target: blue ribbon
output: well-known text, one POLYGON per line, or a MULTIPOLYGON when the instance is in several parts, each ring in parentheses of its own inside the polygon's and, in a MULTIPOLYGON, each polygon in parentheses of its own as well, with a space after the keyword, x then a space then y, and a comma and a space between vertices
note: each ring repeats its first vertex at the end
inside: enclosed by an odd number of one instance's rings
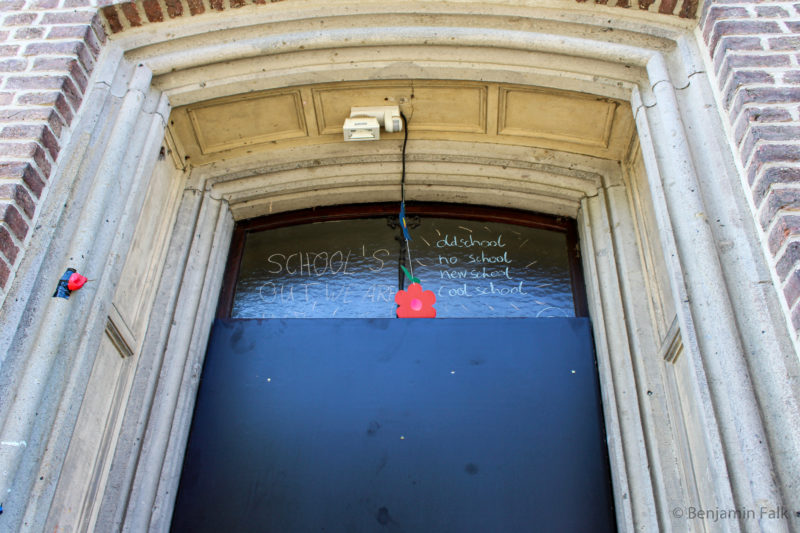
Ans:
POLYGON ((69 299, 71 292, 68 287, 68 283, 71 275, 77 271, 73 268, 68 268, 64 273, 59 281, 55 292, 53 296, 54 297, 69 299))
POLYGON ((400 211, 399 216, 401 227, 405 240, 408 241, 412 240, 408 232, 405 211, 405 206, 404 202, 401 202, 401 207, 400 211))

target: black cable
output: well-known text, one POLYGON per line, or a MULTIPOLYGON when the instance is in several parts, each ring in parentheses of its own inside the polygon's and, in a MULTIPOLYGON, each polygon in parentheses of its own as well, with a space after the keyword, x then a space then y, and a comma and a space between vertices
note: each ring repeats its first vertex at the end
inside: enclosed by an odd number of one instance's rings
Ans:
POLYGON ((405 198, 405 188, 406 166, 406 149, 408 137, 408 122, 405 116, 401 110, 400 115, 403 122, 404 140, 402 150, 402 163, 401 186, 401 199, 404 204, 405 198))
MULTIPOLYGON (((405 200, 405 188, 406 166, 406 150, 408 138, 408 121, 401 110, 400 114, 403 124, 404 137, 401 162, 402 166, 401 177, 401 203, 404 212, 405 200)), ((403 232, 403 247, 405 248, 408 258, 409 273, 413 279, 413 268, 410 249, 410 245, 408 241, 405 237, 405 229, 403 232)), ((402 291, 404 287, 405 277, 402 273, 399 275, 400 281, 399 286, 402 291)), ((401 259, 399 264, 402 265, 402 246, 401 249, 401 259)), ((401 227, 404 224, 405 220, 400 220, 401 227)))

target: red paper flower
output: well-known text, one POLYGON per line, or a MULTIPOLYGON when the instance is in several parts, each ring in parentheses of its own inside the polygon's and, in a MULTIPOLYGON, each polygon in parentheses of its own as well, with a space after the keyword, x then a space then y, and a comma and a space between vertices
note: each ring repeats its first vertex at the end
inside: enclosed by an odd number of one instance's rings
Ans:
POLYGON ((76 272, 71 274, 68 281, 68 288, 70 291, 74 291, 78 290, 83 287, 88 278, 76 272))
POLYGON ((395 296, 395 301, 398 305, 397 312, 397 317, 402 318, 434 318, 437 312, 433 306, 436 300, 435 293, 429 290, 423 291, 422 286, 417 283, 411 283, 407 290, 399 290, 395 296))

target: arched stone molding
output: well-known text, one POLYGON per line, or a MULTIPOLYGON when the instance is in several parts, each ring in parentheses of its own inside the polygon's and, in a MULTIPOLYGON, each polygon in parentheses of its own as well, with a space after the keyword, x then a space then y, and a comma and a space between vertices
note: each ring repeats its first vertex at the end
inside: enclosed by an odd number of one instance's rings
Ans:
MULTIPOLYGON (((566 159, 532 148, 494 145, 489 155, 480 143, 437 142, 435 149, 423 141, 409 141, 407 164, 407 195, 417 201, 453 201, 530 210, 534 204, 537 211, 562 216, 576 217, 582 198, 596 194, 597 189, 619 175, 619 165, 613 162, 574 155, 566 159)), ((362 143, 343 154, 340 145, 327 145, 273 152, 268 161, 259 161, 257 166, 236 171, 234 166, 221 163, 215 170, 197 168, 196 176, 206 179, 206 188, 227 201, 236 220, 314 206, 400 200, 397 178, 400 167, 399 147, 393 141, 390 146, 372 147, 372 143, 362 143)))
POLYGON ((685 1, 685 9, 680 18, 660 16, 669 13, 669 6, 676 4, 671 0, 651 2, 647 0, 639 3, 639 9, 617 9, 629 7, 624 0, 613 7, 604 2, 586 3, 567 0, 547 0, 537 3, 466 0, 445 4, 417 0, 397 5, 387 5, 381 2, 338 2, 333 5, 322 6, 318 4, 290 1, 268 6, 260 0, 253 0, 250 4, 240 0, 230 1, 231 12, 221 13, 228 7, 223 0, 171 0, 172 13, 168 8, 168 17, 158 16, 162 10, 160 5, 140 0, 136 2, 112 2, 101 10, 108 34, 126 38, 139 37, 128 49, 136 48, 136 43, 151 43, 145 36, 169 34, 176 27, 190 27, 181 31, 182 35, 200 34, 224 28, 247 26, 253 22, 260 23, 276 20, 303 20, 341 14, 360 15, 366 13, 408 13, 426 16, 445 13, 470 16, 498 15, 546 20, 551 19, 560 23, 569 23, 590 17, 619 29, 627 29, 638 23, 653 23, 652 34, 659 35, 662 31, 658 27, 675 27, 694 28, 697 3, 692 0, 685 1))
MULTIPOLYGON (((746 207, 728 181, 703 175, 736 175, 717 133, 707 83, 690 31, 680 24, 659 24, 634 16, 618 18, 605 33, 599 16, 574 9, 568 13, 492 5, 505 16, 525 14, 513 32, 501 30, 511 19, 481 17, 478 12, 447 13, 431 24, 406 12, 394 25, 374 26, 366 23, 399 7, 375 1, 361 18, 342 10, 335 31, 311 30, 332 8, 325 3, 309 2, 295 12, 287 6, 268 15, 288 20, 248 21, 245 9, 183 26, 177 23, 127 32, 111 42, 100 63, 89 110, 82 113, 75 143, 108 140, 103 114, 113 110, 128 124, 140 120, 140 111, 126 110, 119 98, 161 102, 152 132, 112 136, 104 157, 131 161, 114 174, 107 164, 76 164, 60 169, 62 186, 101 190, 112 176, 129 187, 113 201, 97 201, 95 218, 137 212, 135 200, 123 208, 127 194, 142 201, 165 128, 166 100, 181 105, 240 92, 309 83, 401 77, 498 81, 582 91, 631 101, 646 176, 677 319, 665 345, 640 316, 647 312, 640 291, 646 285, 625 163, 531 147, 483 146, 458 142, 433 144, 413 136, 409 144, 409 198, 516 207, 578 217, 594 325, 620 531, 690 530, 692 523, 676 519, 671 510, 697 501, 720 510, 797 504, 799 427, 784 415, 797 412, 797 363, 773 293, 762 288, 766 270, 746 207), (670 404, 669 365, 676 356, 685 363, 683 398, 670 404), (619 41, 607 34, 622 30, 619 41), (201 33, 205 48, 195 47, 201 33)), ((30 443, 32 453, 0 456, 5 470, 23 480, 7 518, 34 528, 60 526, 133 531, 168 530, 204 350, 234 219, 317 205, 397 199, 398 142, 388 141, 371 146, 347 147, 335 144, 293 148, 223 160, 173 174, 186 184, 178 206, 164 216, 174 220, 135 369, 111 431, 115 444, 95 453, 97 480, 86 482, 72 466, 79 458, 74 435, 81 432, 79 406, 105 401, 84 395, 130 238, 98 239, 75 249, 99 261, 110 258, 96 292, 86 292, 79 309, 62 313, 41 291, 19 306, 16 339, 17 388, 30 387, 32 405, 4 404, 3 440, 30 443), (83 341, 62 346, 41 317, 65 318, 86 332, 83 341), (14 426, 33 406, 40 409, 40 420, 27 429, 14 426), (62 514, 76 491, 83 506, 78 515, 62 514), (59 383, 63 392, 47 393, 46 383, 59 383)), ((50 279, 74 253, 58 244, 62 232, 40 236, 50 255, 39 257, 38 279, 50 279)), ((74 221, 87 202, 65 207, 51 198, 46 222, 74 221)), ((719 525, 723 531, 754 530, 753 522, 731 521, 719 525)), ((773 521, 764 528, 788 530, 790 525, 773 521)))
POLYGON ((269 88, 333 81, 392 78, 479 79, 559 87, 559 78, 585 82, 583 87, 562 87, 614 96, 612 87, 627 89, 641 77, 641 69, 652 52, 670 52, 678 39, 688 37, 686 24, 659 24, 646 19, 602 16, 591 10, 562 11, 553 9, 491 5, 480 12, 465 13, 454 6, 426 3, 405 3, 400 5, 372 4, 356 9, 346 4, 290 11, 252 12, 252 16, 212 22, 199 19, 188 27, 180 27, 182 38, 178 38, 166 22, 154 35, 136 30, 119 36, 132 60, 145 59, 154 72, 156 83, 171 94, 173 106, 210 98, 269 88), (211 43, 208 32, 216 38, 211 43))

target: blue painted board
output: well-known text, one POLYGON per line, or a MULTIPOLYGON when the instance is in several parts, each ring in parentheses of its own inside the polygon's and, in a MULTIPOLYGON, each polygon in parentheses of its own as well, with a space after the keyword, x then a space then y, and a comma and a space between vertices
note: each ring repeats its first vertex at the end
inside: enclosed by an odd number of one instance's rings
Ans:
POLYGON ((589 321, 583 317, 540 319, 331 319, 219 320, 212 330, 173 520, 174 532, 395 532, 421 533, 614 532, 614 515, 597 376, 589 321))

